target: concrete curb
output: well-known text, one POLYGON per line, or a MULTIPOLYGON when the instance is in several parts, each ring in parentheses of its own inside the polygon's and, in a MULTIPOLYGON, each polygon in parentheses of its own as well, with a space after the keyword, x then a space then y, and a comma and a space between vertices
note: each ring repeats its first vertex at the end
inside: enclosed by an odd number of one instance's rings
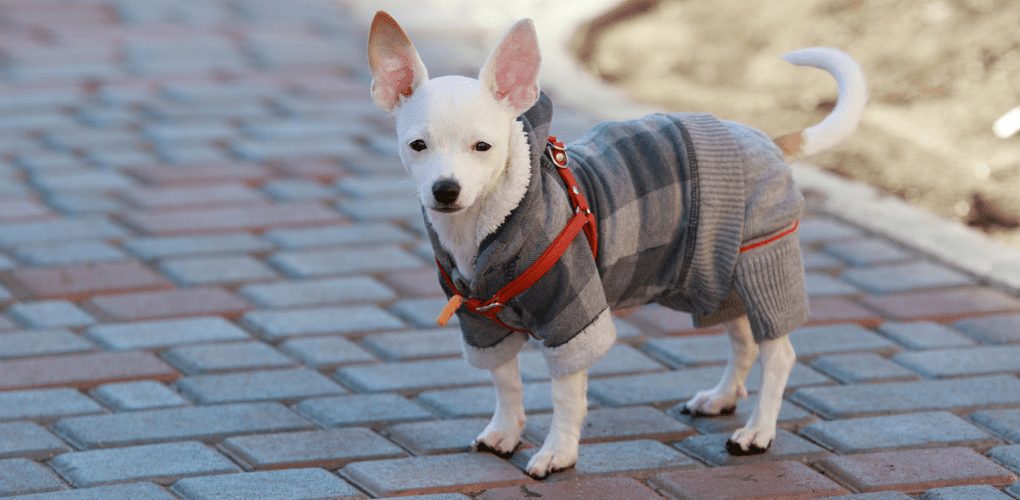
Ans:
MULTIPOLYGON (((802 189, 813 194, 812 198, 822 212, 860 227, 869 232, 915 250, 933 259, 960 270, 986 283, 1020 295, 1020 251, 995 241, 960 223, 944 219, 860 182, 845 179, 805 163, 795 163, 792 167, 796 181, 802 189)), ((543 59, 542 82, 544 88, 556 94, 557 103, 605 119, 629 119, 654 111, 652 107, 634 101, 587 72, 568 49, 570 38, 584 24, 620 4, 622 0, 593 0, 585 2, 583 14, 572 2, 543 2, 522 0, 511 5, 450 0, 438 3, 428 16, 420 16, 421 6, 412 1, 398 0, 384 3, 384 8, 401 20, 410 31, 435 32, 435 22, 447 22, 440 19, 459 19, 462 25, 471 24, 471 33, 487 40, 489 48, 511 23, 521 17, 532 17, 539 35, 543 59)), ((354 14, 368 23, 375 8, 353 0, 345 0, 354 14)))

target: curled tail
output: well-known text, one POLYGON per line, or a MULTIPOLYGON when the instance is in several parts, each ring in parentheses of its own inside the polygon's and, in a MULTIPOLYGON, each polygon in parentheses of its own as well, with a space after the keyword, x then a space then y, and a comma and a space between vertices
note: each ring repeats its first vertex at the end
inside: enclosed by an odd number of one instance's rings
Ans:
POLYGON ((838 100, 832 112, 822 121, 802 131, 788 134, 776 138, 772 141, 781 149, 787 158, 808 156, 829 149, 845 139, 855 130, 860 120, 867 97, 867 90, 864 78, 859 66, 849 55, 837 49, 820 47, 796 50, 783 56, 786 61, 799 66, 810 66, 825 70, 836 79, 838 86, 838 100))

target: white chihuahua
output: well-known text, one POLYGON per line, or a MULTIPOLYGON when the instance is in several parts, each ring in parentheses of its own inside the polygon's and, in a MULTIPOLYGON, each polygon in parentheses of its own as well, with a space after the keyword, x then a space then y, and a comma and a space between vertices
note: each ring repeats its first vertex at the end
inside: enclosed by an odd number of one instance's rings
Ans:
POLYGON ((587 407, 587 369, 614 344, 616 333, 609 309, 655 302, 693 314, 699 325, 725 323, 733 349, 720 383, 685 402, 684 411, 698 416, 732 413, 738 400, 747 396, 744 382, 759 351, 764 373, 758 403, 745 426, 735 431, 726 446, 731 454, 762 453, 772 444, 786 383, 796 358, 787 334, 807 319, 807 302, 796 230, 804 202, 792 182, 786 159, 825 150, 855 130, 867 96, 859 67, 846 55, 834 49, 805 49, 785 56, 791 63, 824 68, 839 81, 839 101, 832 114, 816 126, 772 140, 750 127, 692 113, 654 114, 634 121, 602 123, 567 149, 547 135, 552 107, 538 85, 540 57, 532 21, 516 22, 486 61, 477 79, 450 75, 431 80, 411 41, 390 15, 379 11, 373 20, 368 47, 373 99, 378 106, 395 117, 401 159, 416 183, 443 285, 450 301, 440 320, 457 313, 463 331, 465 357, 476 367, 491 369, 498 396, 493 418, 471 447, 509 457, 519 445, 525 418, 517 353, 530 334, 540 340, 552 379, 553 418, 548 436, 527 465, 526 472, 537 479, 576 464, 580 432, 587 407))

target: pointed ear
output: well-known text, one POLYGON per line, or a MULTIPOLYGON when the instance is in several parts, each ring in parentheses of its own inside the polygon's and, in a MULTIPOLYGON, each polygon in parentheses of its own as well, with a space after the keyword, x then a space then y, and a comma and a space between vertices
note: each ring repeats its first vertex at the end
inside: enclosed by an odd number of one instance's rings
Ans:
POLYGON ((488 88, 497 100, 503 103, 519 115, 531 107, 538 100, 539 94, 538 76, 541 59, 534 25, 530 19, 524 19, 514 24, 489 56, 479 75, 479 79, 484 87, 488 88))
POLYGON ((400 103, 401 97, 410 97, 417 87, 428 79, 426 69, 411 41, 403 30, 389 14, 379 10, 373 19, 368 42, 368 58, 373 79, 371 89, 372 98, 378 107, 387 112, 392 112, 400 103))

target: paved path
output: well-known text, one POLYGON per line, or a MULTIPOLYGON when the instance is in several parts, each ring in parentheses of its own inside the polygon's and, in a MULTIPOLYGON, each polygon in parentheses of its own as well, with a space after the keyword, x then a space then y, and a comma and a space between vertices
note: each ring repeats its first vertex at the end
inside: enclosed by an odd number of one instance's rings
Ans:
MULTIPOLYGON (((510 461, 464 451, 493 407, 488 376, 461 361, 456 329, 433 330, 430 322, 442 303, 415 199, 393 152, 391 125, 367 100, 362 24, 326 2, 80 0, 8 0, 0 4, 0 47, 4 52, 0 90, 0 311, 0 496, 40 493, 53 498, 274 498, 448 493, 437 498, 656 498, 719 498, 727 495, 822 496, 885 489, 949 499, 969 491, 994 499, 1020 490, 1020 300, 836 220, 814 214, 802 226, 813 312, 812 325, 792 334, 800 359, 791 379, 778 443, 766 456, 736 459, 721 453, 724 436, 746 416, 746 403, 734 417, 687 420, 673 406, 716 381, 726 355, 726 341, 716 332, 691 332, 688 316, 649 306, 620 314, 621 342, 592 369, 591 402, 578 468, 535 483, 520 471, 549 422, 548 378, 537 351, 523 354, 529 444, 510 461)), ((584 113, 559 110, 556 132, 575 137, 589 120, 584 113)))

